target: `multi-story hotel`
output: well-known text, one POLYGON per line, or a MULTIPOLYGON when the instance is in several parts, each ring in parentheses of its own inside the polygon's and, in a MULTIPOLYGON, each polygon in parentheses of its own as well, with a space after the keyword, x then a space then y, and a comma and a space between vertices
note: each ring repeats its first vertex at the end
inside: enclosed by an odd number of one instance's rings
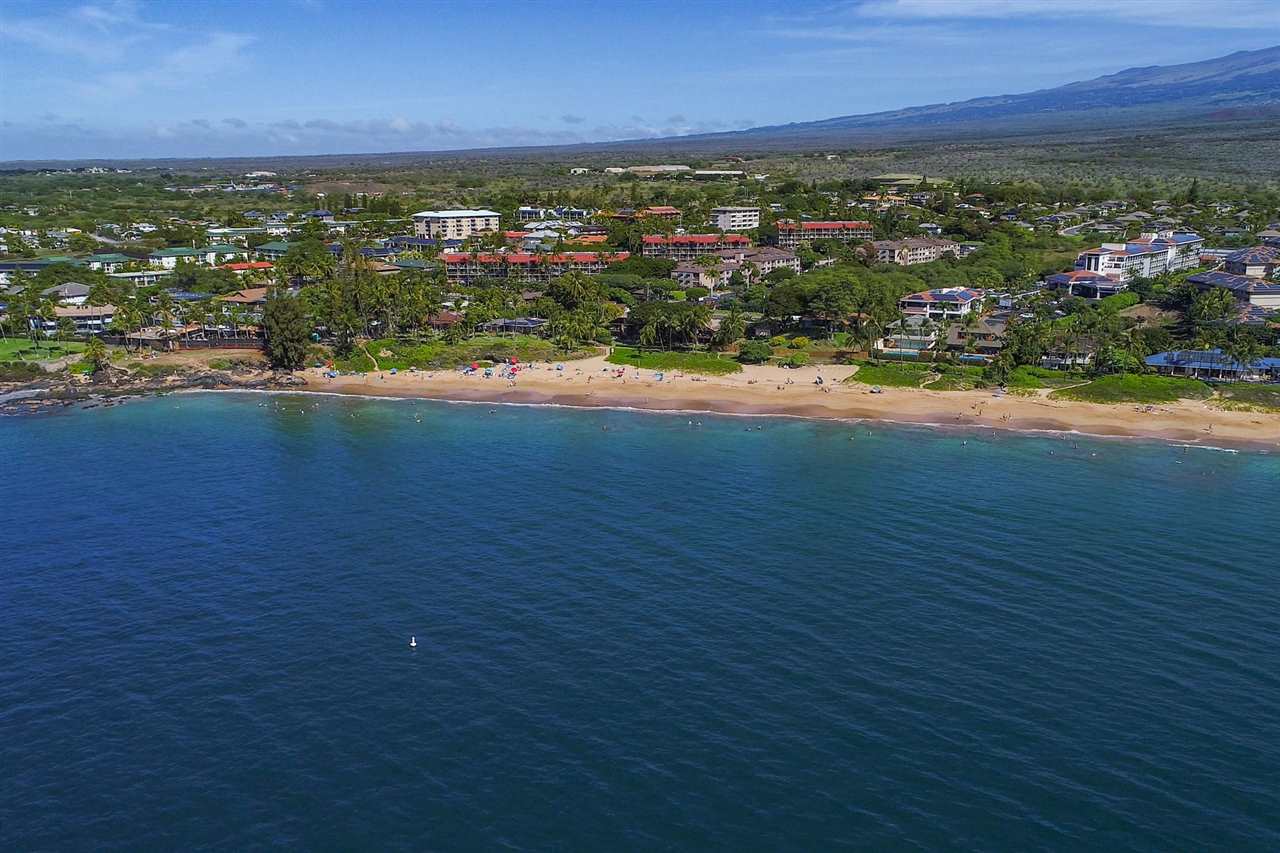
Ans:
POLYGON ((711 209, 710 224, 723 231, 733 231, 754 229, 760 227, 761 213, 758 207, 745 207, 723 206, 711 209))
POLYGON ((803 243, 818 239, 833 239, 847 242, 857 240, 870 240, 874 235, 874 228, 870 222, 862 221, 843 221, 799 222, 783 220, 777 223, 778 237, 778 245, 783 248, 793 249, 803 243))
POLYGON ((685 234, 672 236, 652 235, 644 236, 642 242, 642 252, 644 256, 667 258, 679 261, 692 259, 700 255, 728 249, 743 249, 751 246, 750 240, 742 234, 685 234))
POLYGON ((895 264, 904 266, 931 262, 939 259, 945 254, 958 255, 960 248, 959 244, 948 240, 932 238, 906 238, 901 240, 887 241, 874 241, 877 262, 895 264))
POLYGON ((440 240, 453 239, 465 239, 476 234, 497 231, 499 227, 499 213, 489 210, 444 210, 440 211, 422 211, 412 215, 415 225, 415 236, 440 240))
POLYGON ((1139 238, 1122 243, 1104 243, 1099 247, 1081 252, 1075 263, 1075 269, 1102 274, 1125 285, 1134 278, 1152 276, 1197 266, 1199 262, 1199 250, 1204 242, 1203 238, 1193 233, 1166 231, 1142 234, 1139 238))
POLYGON ((733 273, 738 272, 749 282, 780 268, 788 268, 800 273, 800 262, 796 254, 774 247, 757 247, 753 248, 721 250, 713 253, 721 259, 716 267, 709 269, 697 262, 685 261, 678 264, 672 273, 672 277, 683 287, 703 286, 713 291, 720 287, 727 286, 733 273))
POLYGON ((446 278, 449 282, 462 283, 479 278, 502 278, 533 282, 548 282, 571 272, 598 274, 611 264, 625 260, 630 256, 626 251, 614 253, 576 252, 553 254, 540 254, 520 252, 496 253, 446 253, 440 256, 445 266, 446 278))

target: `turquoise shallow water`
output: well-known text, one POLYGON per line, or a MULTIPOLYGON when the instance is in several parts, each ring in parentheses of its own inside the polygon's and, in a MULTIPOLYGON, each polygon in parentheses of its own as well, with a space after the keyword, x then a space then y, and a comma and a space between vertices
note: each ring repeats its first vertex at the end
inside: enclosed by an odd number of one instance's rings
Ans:
POLYGON ((670 415, 254 395, 185 395, 49 416, 0 419, 0 469, 5 483, 0 575, 0 839, 6 849, 308 848, 716 848, 1277 849, 1280 841, 1280 457, 1171 448, 1157 443, 1079 440, 771 419, 670 415))

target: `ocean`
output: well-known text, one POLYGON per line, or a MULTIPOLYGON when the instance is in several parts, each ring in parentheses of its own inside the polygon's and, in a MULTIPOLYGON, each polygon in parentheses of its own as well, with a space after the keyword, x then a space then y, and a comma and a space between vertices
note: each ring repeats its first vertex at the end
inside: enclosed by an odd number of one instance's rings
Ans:
POLYGON ((1175 850, 1280 849, 1280 455, 1181 448, 1162 443, 800 420, 236 393, 173 395, 108 407, 1 419, 0 626, 0 846, 8 850, 240 849, 273 846, 319 849, 1039 849, 1175 850))

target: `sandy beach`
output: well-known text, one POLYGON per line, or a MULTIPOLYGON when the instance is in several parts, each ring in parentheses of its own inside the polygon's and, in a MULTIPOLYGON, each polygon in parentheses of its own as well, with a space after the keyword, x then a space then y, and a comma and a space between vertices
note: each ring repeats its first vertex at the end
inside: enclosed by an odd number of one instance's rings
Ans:
POLYGON ((1129 404, 1108 405, 1048 399, 1046 391, 1033 396, 997 395, 989 390, 961 391, 891 388, 873 394, 868 386, 842 382, 856 370, 852 366, 826 365, 792 369, 770 366, 745 366, 742 372, 726 376, 705 376, 668 372, 659 380, 654 370, 618 367, 600 357, 564 362, 562 371, 548 362, 523 366, 514 382, 501 376, 496 368, 488 379, 481 370, 468 375, 456 370, 381 372, 329 378, 319 368, 301 372, 307 390, 349 394, 467 401, 645 409, 657 411, 700 411, 739 414, 775 414, 834 419, 862 419, 1017 430, 1051 430, 1103 436, 1146 437, 1210 445, 1240 445, 1267 448, 1280 448, 1280 414, 1219 410, 1200 400, 1144 406, 1129 404))

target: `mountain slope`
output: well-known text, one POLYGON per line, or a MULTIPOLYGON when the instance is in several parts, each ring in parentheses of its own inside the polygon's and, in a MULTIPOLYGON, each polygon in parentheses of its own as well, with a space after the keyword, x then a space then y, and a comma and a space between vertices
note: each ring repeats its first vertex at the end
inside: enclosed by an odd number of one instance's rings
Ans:
POLYGON ((1216 113, 1246 115, 1256 110, 1264 114, 1280 107, 1280 45, 1182 65, 1134 68, 1086 81, 1026 93, 1004 95, 807 122, 762 127, 741 131, 679 138, 690 141, 734 140, 745 144, 793 141, 827 142, 905 139, 977 132, 990 136, 1005 132, 1030 132, 1056 130, 1068 127, 1119 127, 1134 124, 1157 124, 1216 113))

